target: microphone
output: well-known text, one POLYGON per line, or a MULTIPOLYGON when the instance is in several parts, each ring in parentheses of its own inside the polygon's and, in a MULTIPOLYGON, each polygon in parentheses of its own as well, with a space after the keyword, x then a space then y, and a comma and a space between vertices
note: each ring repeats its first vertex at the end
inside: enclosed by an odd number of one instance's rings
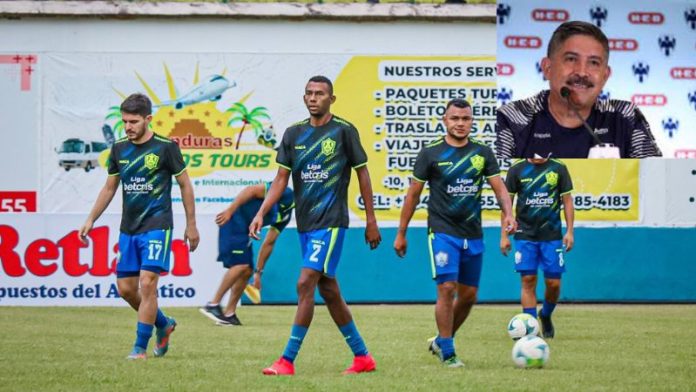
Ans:
POLYGON ((570 100, 571 91, 568 87, 564 86, 560 90, 560 94, 566 101, 571 110, 582 123, 582 124, 594 140, 594 144, 597 145, 602 144, 602 142, 596 134, 586 122, 583 118, 570 100))
POLYGON ((595 144, 590 148, 588 158, 621 158, 620 152, 619 148, 610 143, 603 143, 597 135, 586 122, 570 99, 571 91, 568 87, 564 86, 560 89, 560 94, 566 101, 570 109, 581 122, 583 126, 591 136, 595 144))

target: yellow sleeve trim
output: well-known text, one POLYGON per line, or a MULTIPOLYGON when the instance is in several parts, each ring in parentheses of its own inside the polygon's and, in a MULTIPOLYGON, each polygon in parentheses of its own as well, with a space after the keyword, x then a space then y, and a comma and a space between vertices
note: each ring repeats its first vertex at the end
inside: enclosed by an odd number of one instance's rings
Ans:
POLYGON ((353 166, 353 169, 357 169, 366 165, 367 165, 367 161, 365 162, 355 166, 353 166))
POLYGON ((279 166, 284 168, 290 171, 291 171, 293 170, 289 167, 285 165, 278 163, 279 166))
POLYGON ((186 171, 186 168, 185 168, 179 172, 173 175, 176 177, 177 177, 182 174, 182 173, 186 171))
POLYGON ((412 176, 414 180, 415 180, 422 183, 426 183, 428 181, 419 178, 414 175, 415 176, 412 176))
POLYGON ((485 177, 488 179, 495 177, 500 176, 500 173, 496 173, 496 174, 489 176, 485 177))
POLYGON ((573 189, 570 190, 566 192, 561 193, 561 196, 565 196, 564 195, 572 193, 573 189))

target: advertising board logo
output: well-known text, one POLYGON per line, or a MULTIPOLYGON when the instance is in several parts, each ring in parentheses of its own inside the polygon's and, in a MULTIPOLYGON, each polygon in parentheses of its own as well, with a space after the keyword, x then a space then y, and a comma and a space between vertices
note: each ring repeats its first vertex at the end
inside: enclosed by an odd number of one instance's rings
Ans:
POLYGON ((611 51, 634 51, 638 50, 639 45, 638 41, 634 39, 613 38, 609 40, 609 47, 611 51))
POLYGON ((509 76, 514 74, 515 72, 515 68, 513 64, 507 63, 498 63, 497 66, 497 75, 500 76, 509 76))
POLYGON ((673 79, 696 79, 696 67, 674 67, 670 70, 670 74, 673 79))
POLYGON ((695 90, 692 92, 688 93, 688 100, 694 109, 695 111, 696 109, 696 90, 695 90))
POLYGON ((671 117, 668 117, 664 119, 663 118, 662 123, 663 131, 667 134, 669 138, 672 138, 678 131, 679 126, 679 122, 678 120, 671 117))
POLYGON ((643 62, 638 62, 634 64, 633 63, 632 70, 633 74, 637 77, 640 83, 643 83, 645 79, 649 74, 650 68, 648 64, 643 62))
POLYGON ((668 35, 665 35, 658 37, 658 44, 660 48, 665 55, 666 56, 670 56, 671 52, 674 51, 676 44, 676 40, 677 39, 672 36, 668 35))
POLYGON ((535 64, 536 71, 541 77, 543 81, 545 81, 547 80, 544 74, 542 69, 541 64, 538 60, 535 64))
POLYGON ((665 20, 664 14, 657 12, 632 12, 628 14, 628 21, 632 24, 639 24, 656 25, 663 24, 665 20))
POLYGON ((509 89, 505 87, 501 87, 497 92, 497 98, 501 105, 504 105, 508 103, 512 100, 513 94, 513 93, 512 89, 509 89))
POLYGON ((538 48, 542 46, 542 41, 540 37, 534 36, 506 36, 504 40, 505 47, 516 49, 534 49, 538 48))
POLYGON ((643 106, 665 106, 667 103, 667 99, 666 95, 662 94, 634 94, 631 98, 631 102, 636 105, 643 106))
POLYGON ((497 10, 496 12, 499 24, 503 25, 510 16, 511 11, 511 7, 507 4, 503 3, 499 3, 497 6, 497 10))
POLYGON ((561 9, 534 9, 531 13, 532 18, 536 21, 551 22, 566 22, 569 18, 569 14, 567 10, 561 9))
POLYGON ((675 158, 688 159, 696 159, 696 149, 678 149, 674 151, 674 156, 675 158))
POLYGON ((590 8, 589 13, 591 18, 597 27, 601 28, 603 23, 606 23, 608 15, 607 9, 601 6, 599 6, 590 8))
POLYGON ((606 90, 602 90, 599 95, 598 98, 598 99, 603 100, 609 100, 611 95, 610 91, 606 90))
POLYGON ((685 22, 689 25, 692 30, 696 30, 696 8, 692 8, 684 12, 685 22))

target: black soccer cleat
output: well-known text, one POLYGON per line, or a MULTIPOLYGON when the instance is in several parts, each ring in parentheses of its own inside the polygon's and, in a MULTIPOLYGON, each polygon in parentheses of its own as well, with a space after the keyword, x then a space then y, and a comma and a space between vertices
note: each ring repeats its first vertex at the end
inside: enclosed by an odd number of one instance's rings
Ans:
POLYGON ((215 324, 222 326, 241 326, 242 324, 238 317, 237 318, 236 314, 232 314, 231 316, 227 316, 223 315, 222 318, 215 324))
POLYGON ((220 305, 211 305, 207 304, 198 310, 207 317, 216 322, 224 321, 225 320, 223 312, 220 305))
POLYGON ((553 324, 551 318, 551 316, 546 316, 540 315, 539 318, 541 322, 542 332, 542 337, 545 338, 554 338, 555 332, 553 324))

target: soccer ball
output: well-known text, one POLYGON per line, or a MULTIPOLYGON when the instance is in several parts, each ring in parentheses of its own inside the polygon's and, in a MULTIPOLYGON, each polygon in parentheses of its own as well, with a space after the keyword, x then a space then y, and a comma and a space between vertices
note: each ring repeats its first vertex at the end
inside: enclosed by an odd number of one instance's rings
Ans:
POLYGON ((509 336, 514 340, 517 340, 525 336, 530 335, 538 335, 540 330, 538 321, 533 317, 526 313, 521 313, 514 316, 510 321, 507 328, 509 336))
POLYGON ((541 338, 537 336, 528 335, 521 338, 514 344, 512 351, 512 359, 516 366, 522 368, 541 368, 549 361, 550 349, 547 343, 541 338))

